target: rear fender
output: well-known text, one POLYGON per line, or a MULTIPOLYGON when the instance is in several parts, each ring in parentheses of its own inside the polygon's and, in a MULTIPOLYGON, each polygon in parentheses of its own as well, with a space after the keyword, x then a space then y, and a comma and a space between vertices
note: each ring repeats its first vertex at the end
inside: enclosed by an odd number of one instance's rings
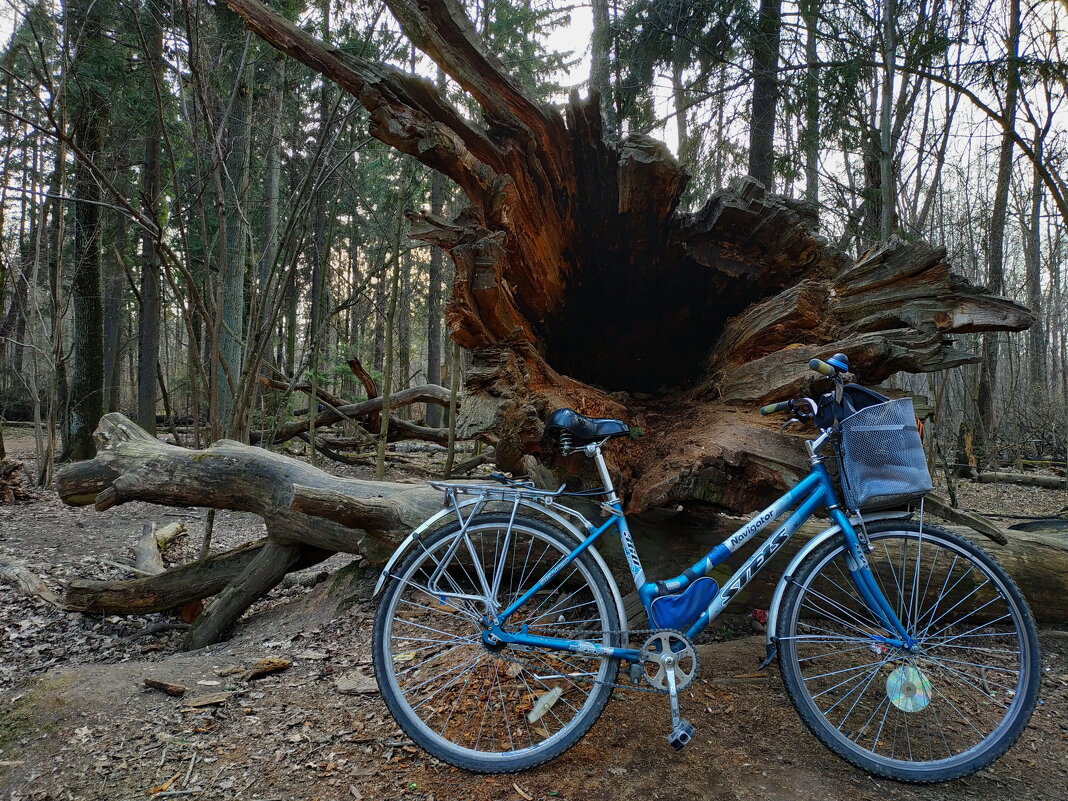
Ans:
MULTIPOLYGON (((379 596, 392 574, 393 567, 399 565, 416 544, 421 535, 430 530, 446 518, 455 517, 457 509, 462 510, 478 502, 478 498, 472 498, 461 503, 456 507, 445 508, 426 520, 400 543, 383 568, 375 587, 372 598, 379 596)), ((537 517, 546 518, 573 537, 576 546, 586 539, 588 535, 582 532, 574 522, 553 508, 521 499, 518 507, 532 511, 537 517)), ((597 568, 604 577, 611 591, 621 627, 626 627, 627 617, 624 608, 623 600, 618 585, 603 558, 594 546, 590 546, 587 550, 593 558, 597 568)))

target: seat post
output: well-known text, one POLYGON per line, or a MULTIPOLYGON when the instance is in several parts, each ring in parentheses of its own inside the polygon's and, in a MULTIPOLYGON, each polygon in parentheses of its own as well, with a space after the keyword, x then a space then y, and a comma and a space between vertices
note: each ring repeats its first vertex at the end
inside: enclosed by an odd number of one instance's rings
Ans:
POLYGON ((599 475, 607 497, 607 502, 611 504, 620 501, 616 492, 601 450, 600 443, 594 443, 588 446, 587 453, 591 452, 598 470, 599 475))

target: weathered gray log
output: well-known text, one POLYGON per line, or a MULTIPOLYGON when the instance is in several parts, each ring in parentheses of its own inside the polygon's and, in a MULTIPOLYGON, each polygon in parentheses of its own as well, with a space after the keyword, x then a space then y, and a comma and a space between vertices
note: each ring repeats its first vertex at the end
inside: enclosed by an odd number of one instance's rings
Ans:
MULTIPOLYGON (((63 469, 56 482, 61 499, 73 505, 93 504, 102 511, 121 503, 140 501, 178 507, 206 507, 251 512, 265 520, 271 555, 285 554, 286 569, 315 562, 334 552, 360 553, 373 564, 384 561, 402 537, 440 507, 440 494, 428 487, 334 477, 298 460, 225 439, 200 452, 162 443, 121 415, 113 413, 102 418, 96 434, 98 457, 63 469), (294 488, 300 486, 334 493, 351 499, 353 508, 344 525, 294 509, 294 488)), ((230 629, 251 602, 277 584, 276 566, 235 557, 223 571, 210 571, 187 565, 138 582, 156 582, 139 586, 131 582, 107 582, 114 594, 109 601, 108 589, 97 584, 87 587, 72 583, 67 598, 77 608, 122 603, 126 612, 166 609, 222 591, 207 621, 192 628, 186 644, 194 648, 214 640, 230 629)))
POLYGON ((63 603, 55 593, 35 574, 24 564, 19 560, 0 554, 0 578, 6 579, 14 584, 27 595, 40 598, 51 605, 63 608, 63 603))
POLYGON ((1026 473, 998 472, 980 472, 976 479, 981 483, 995 483, 1031 486, 1055 489, 1068 489, 1068 477, 1063 477, 1026 473))
POLYGON ((300 544, 278 544, 269 539, 237 577, 227 584, 192 625, 184 641, 184 648, 191 650, 209 645, 224 639, 241 614, 256 600, 275 587, 300 560, 305 550, 300 544))
POLYGON ((163 572, 166 568, 163 562, 159 544, 156 537, 155 523, 144 523, 142 530, 142 535, 133 547, 134 559, 134 566, 138 572, 149 575, 156 575, 163 572))
POLYGON ((925 510, 930 512, 953 524, 968 527, 992 540, 1000 545, 1008 545, 1008 539, 1005 532, 990 520, 980 514, 966 510, 955 509, 944 499, 936 493, 932 492, 925 495, 925 510))
POLYGON ((67 610, 103 614, 143 614, 168 610, 217 594, 240 574, 265 545, 266 539, 260 539, 224 553, 210 556, 204 560, 181 565, 154 576, 121 581, 73 580, 66 587, 63 605, 67 610))

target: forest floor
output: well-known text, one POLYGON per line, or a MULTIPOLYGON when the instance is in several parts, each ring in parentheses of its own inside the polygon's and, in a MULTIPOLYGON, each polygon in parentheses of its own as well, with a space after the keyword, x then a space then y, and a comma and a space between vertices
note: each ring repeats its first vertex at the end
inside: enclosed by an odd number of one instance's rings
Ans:
MULTIPOLYGON (((370 581, 344 555, 309 570, 320 583, 278 589, 251 609, 229 642, 190 653, 179 652, 180 631, 131 637, 163 616, 129 618, 60 612, 0 581, 0 801, 60 801, 164 798, 257 801, 333 801, 369 799, 503 800, 562 799, 781 799, 787 801, 906 799, 1050 799, 1068 799, 1068 640, 1062 631, 1043 630, 1043 698, 1019 744, 993 766, 969 778, 935 786, 910 786, 874 778, 831 755, 809 734, 789 704, 774 666, 762 673, 753 672, 764 651, 762 637, 721 627, 712 642, 698 646, 702 674, 683 698, 683 711, 698 733, 690 747, 676 754, 665 741, 670 714, 664 697, 618 691, 591 732, 567 754, 537 769, 513 776, 481 777, 441 764, 413 746, 394 725, 373 685, 369 644, 374 610, 367 598, 370 581), (249 682, 239 672, 266 657, 286 657, 292 667, 249 682), (190 692, 180 700, 143 686, 145 677, 184 685, 190 692), (193 707, 190 701, 230 692, 220 704, 193 707)), ((128 504, 102 514, 63 506, 53 492, 40 492, 34 501, 0 508, 0 552, 20 559, 57 590, 72 577, 119 578, 123 572, 100 561, 125 562, 144 522, 186 521, 191 534, 167 556, 179 562, 196 554, 203 526, 203 512, 128 504)), ((961 503, 968 508, 1010 514, 1052 514, 1068 503, 1063 491, 962 484, 961 503)), ((262 535, 258 517, 220 512, 216 520, 212 548, 221 550, 262 535)), ((8 434, 9 454, 30 462, 33 441, 8 434)))

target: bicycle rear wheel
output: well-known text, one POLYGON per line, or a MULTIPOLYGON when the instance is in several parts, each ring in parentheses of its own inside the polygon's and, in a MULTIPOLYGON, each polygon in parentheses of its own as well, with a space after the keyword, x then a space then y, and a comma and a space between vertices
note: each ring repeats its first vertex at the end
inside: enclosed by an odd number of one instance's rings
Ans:
POLYGON ((1034 622, 1020 591, 1000 566, 976 545, 939 527, 908 521, 888 521, 868 526, 872 549, 867 558, 879 586, 918 646, 911 650, 890 647, 879 639, 888 633, 861 599, 850 577, 844 540, 833 540, 816 549, 797 571, 783 602, 777 636, 782 677, 791 701, 810 730, 835 753, 869 772, 900 780, 918 782, 944 781, 973 773, 997 759, 1018 739, 1033 712, 1040 681, 1040 654, 1034 622))
MULTIPOLYGON (((428 536, 404 563, 386 589, 376 615, 373 650, 376 679, 391 714, 412 740, 439 759, 472 771, 490 773, 518 771, 554 758, 577 742, 595 722, 609 699, 619 660, 565 651, 489 646, 482 639, 484 616, 498 613, 531 588, 558 561, 578 544, 571 535, 530 518, 487 515, 475 519, 462 536, 458 522, 428 536)), ((526 626, 528 633, 617 646, 620 627, 612 593, 592 557, 584 552, 507 620, 509 632, 526 626)))

